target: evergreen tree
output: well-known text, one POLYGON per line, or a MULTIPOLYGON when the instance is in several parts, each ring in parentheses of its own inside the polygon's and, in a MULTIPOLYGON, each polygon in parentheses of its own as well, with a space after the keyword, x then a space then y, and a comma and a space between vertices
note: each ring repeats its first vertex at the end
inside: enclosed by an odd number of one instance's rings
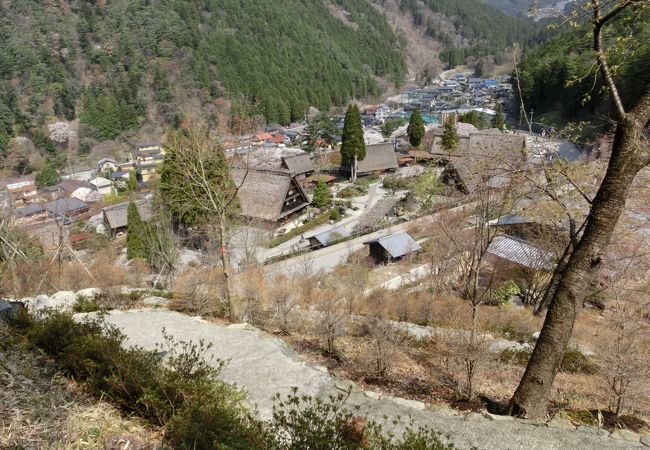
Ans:
POLYGON ((419 108, 416 108, 411 115, 407 129, 410 144, 415 147, 419 147, 425 134, 425 129, 424 124, 419 108))
POLYGON ((314 189, 314 193, 312 202, 317 208, 324 209, 330 206, 331 202, 331 193, 329 188, 326 183, 322 180, 318 180, 314 189))
POLYGON ((441 147, 450 154, 454 152, 458 145, 459 140, 457 134, 455 122, 452 117, 445 122, 442 136, 441 147))
POLYGON ((497 103, 496 108, 496 114, 494 120, 494 126, 499 129, 499 130, 504 131, 505 125, 505 121, 503 113, 503 111, 501 103, 497 103))
POLYGON ((350 105, 346 112, 342 136, 342 140, 340 152, 342 157, 342 165, 350 167, 352 181, 356 181, 357 162, 365 158, 366 151, 360 112, 356 105, 350 105))
POLYGON ((145 224, 142 219, 134 201, 130 201, 128 206, 127 215, 127 259, 142 258, 147 258, 145 234, 147 232, 145 224))
POLYGON ((55 167, 48 161, 47 161, 42 171, 35 176, 35 182, 38 188, 50 187, 57 184, 60 180, 60 176, 55 167))
POLYGON ((137 177, 136 172, 135 170, 131 170, 130 172, 129 170, 128 189, 131 191, 135 191, 137 187, 137 177))

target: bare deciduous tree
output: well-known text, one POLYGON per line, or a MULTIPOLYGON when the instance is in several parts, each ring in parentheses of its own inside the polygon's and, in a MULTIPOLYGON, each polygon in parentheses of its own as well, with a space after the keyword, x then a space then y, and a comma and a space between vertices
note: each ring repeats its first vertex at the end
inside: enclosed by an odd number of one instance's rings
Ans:
POLYGON ((611 20, 626 10, 646 7, 649 0, 622 0, 601 4, 600 0, 591 0, 588 10, 592 17, 590 21, 597 66, 611 100, 615 132, 612 151, 606 173, 596 195, 591 201, 589 214, 583 232, 566 263, 558 268, 559 280, 551 298, 543 327, 521 381, 510 402, 509 412, 515 415, 540 418, 545 415, 555 379, 571 336, 576 318, 583 305, 586 293, 602 266, 605 251, 610 241, 619 218, 623 212, 630 187, 639 171, 650 163, 650 143, 644 132, 650 120, 650 85, 645 86, 639 98, 626 110, 608 62, 608 51, 603 42, 603 32, 611 20))

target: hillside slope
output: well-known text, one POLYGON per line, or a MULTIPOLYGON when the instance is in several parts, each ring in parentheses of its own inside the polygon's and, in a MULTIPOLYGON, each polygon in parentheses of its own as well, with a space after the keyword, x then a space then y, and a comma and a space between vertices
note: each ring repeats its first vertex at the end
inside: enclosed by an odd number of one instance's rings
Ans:
MULTIPOLYGON (((603 118, 609 113, 609 103, 603 90, 601 77, 595 71, 591 38, 588 27, 571 30, 526 53, 520 63, 520 81, 523 100, 527 110, 534 109, 536 116, 547 113, 558 124, 568 121, 589 120, 597 118, 599 123, 604 123, 603 118)), ((650 65, 650 10, 646 9, 641 10, 639 15, 623 14, 615 19, 605 33, 606 45, 610 46, 610 65, 616 69, 616 75, 624 103, 631 104, 650 80, 650 73, 647 69, 650 65)), ((517 92, 515 83, 512 91, 517 92)))

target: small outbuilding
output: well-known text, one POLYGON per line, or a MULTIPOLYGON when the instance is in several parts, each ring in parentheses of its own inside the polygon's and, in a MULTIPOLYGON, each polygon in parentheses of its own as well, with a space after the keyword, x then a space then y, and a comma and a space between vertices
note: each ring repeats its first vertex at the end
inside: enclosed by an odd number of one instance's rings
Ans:
POLYGON ((332 242, 342 238, 350 236, 350 233, 344 228, 339 226, 317 234, 308 238, 311 249, 316 249, 328 246, 332 242))
MULTIPOLYGON (((115 235, 126 230, 128 223, 128 202, 123 203, 107 207, 102 210, 105 226, 111 235, 115 235)), ((152 217, 152 206, 150 201, 146 200, 137 200, 135 203, 142 220, 147 223, 152 217)))
POLYGON ((416 253, 422 250, 421 246, 406 232, 385 236, 363 243, 369 246, 369 255, 377 264, 397 261, 405 257, 416 253))

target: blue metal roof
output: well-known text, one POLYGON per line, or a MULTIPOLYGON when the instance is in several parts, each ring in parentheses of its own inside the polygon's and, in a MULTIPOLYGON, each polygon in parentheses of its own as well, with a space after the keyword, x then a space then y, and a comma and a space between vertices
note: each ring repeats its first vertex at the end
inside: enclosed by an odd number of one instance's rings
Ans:
POLYGON ((393 258, 401 257, 414 252, 419 251, 423 248, 406 232, 402 232, 402 233, 391 235, 381 237, 375 240, 366 242, 365 244, 377 243, 383 247, 389 254, 393 258))
POLYGON ((323 245, 327 245, 333 240, 337 239, 341 237, 346 237, 350 235, 348 231, 342 227, 338 226, 315 235, 310 237, 312 237, 319 241, 323 245))

